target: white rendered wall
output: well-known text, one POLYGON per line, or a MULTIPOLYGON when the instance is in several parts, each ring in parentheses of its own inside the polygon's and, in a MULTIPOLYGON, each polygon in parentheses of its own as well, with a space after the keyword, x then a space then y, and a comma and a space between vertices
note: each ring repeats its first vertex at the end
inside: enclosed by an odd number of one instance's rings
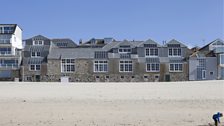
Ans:
POLYGON ((22 30, 17 26, 14 34, 12 35, 11 40, 12 46, 19 49, 22 49, 22 30))

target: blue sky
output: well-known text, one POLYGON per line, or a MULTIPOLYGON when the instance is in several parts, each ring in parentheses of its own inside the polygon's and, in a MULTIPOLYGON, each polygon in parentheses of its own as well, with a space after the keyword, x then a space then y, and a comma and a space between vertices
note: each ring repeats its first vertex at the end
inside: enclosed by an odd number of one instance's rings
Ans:
POLYGON ((129 39, 127 40, 143 40, 152 39, 161 44, 164 40, 168 41, 174 38, 190 46, 201 46, 217 38, 224 39, 224 4, 223 0, 0 0, 1 6, 0 24, 9 23, 15 23, 20 25, 23 30, 23 40, 39 34, 43 35, 50 38, 70 38, 77 42, 81 39, 86 40, 93 38, 113 37, 117 40, 129 39))

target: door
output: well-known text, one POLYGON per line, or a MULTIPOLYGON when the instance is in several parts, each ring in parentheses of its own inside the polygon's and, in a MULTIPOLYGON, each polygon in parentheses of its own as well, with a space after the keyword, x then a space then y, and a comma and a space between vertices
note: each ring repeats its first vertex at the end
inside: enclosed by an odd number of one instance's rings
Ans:
POLYGON ((170 75, 168 74, 166 75, 165 76, 165 81, 168 81, 166 82, 170 81, 170 75))
POLYGON ((40 82, 40 75, 35 75, 35 78, 36 82, 40 82))

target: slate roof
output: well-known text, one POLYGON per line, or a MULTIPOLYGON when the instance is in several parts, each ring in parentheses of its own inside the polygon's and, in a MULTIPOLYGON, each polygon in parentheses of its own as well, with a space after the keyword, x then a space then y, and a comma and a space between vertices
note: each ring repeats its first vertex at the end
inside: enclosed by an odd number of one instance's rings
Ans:
POLYGON ((163 46, 166 47, 168 47, 169 44, 180 44, 180 47, 187 47, 187 46, 180 42, 174 39, 171 40, 163 46))
POLYGON ((158 46, 156 47, 161 47, 161 45, 154 41, 155 40, 149 39, 145 41, 140 43, 138 47, 144 47, 144 44, 156 44, 158 46))
POLYGON ((52 43, 56 46, 60 47, 61 48, 72 48, 77 47, 77 44, 73 41, 71 39, 65 38, 61 38, 63 39, 51 39, 52 43))
POLYGON ((56 59, 71 58, 75 59, 80 58, 80 59, 85 58, 94 58, 94 52, 96 51, 100 51, 100 49, 98 48, 51 48, 48 56, 48 59, 56 59))

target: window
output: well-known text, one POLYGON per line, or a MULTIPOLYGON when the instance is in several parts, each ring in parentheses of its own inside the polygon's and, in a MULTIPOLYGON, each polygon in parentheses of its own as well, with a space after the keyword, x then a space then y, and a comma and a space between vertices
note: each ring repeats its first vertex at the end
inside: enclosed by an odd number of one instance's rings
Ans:
POLYGON ((3 27, 0 27, 0 33, 3 33, 3 27))
POLYGON ((100 61, 94 61, 94 72, 108 72, 108 61, 102 61, 104 60, 100 61))
POLYGON ((108 53, 104 51, 97 51, 93 54, 95 54, 94 57, 95 58, 99 59, 103 59, 108 58, 108 53))
POLYGON ((12 33, 14 28, 12 27, 4 27, 4 33, 12 33))
POLYGON ((109 78, 108 74, 106 77, 105 75, 105 79, 109 79, 109 78))
POLYGON ((31 64, 30 67, 30 71, 40 71, 41 67, 40 64, 31 64))
POLYGON ((131 53, 131 49, 129 48, 119 48, 118 52, 121 53, 131 53))
POLYGON ((44 41, 42 40, 35 40, 34 42, 33 40, 33 45, 44 45, 44 41))
POLYGON ((146 72, 159 72, 160 70, 160 64, 158 63, 149 63, 147 64, 146 65, 146 72))
POLYGON ((224 54, 220 54, 220 65, 224 65, 224 54))
POLYGON ((7 55, 11 54, 11 48, 0 48, 0 55, 7 55))
POLYGON ((119 71, 122 72, 132 72, 132 66, 133 68, 132 63, 132 61, 120 61, 119 67, 119 71))
POLYGON ((168 51, 168 56, 181 56, 181 48, 169 48, 168 51))
POLYGON ((149 57, 150 56, 158 56, 158 49, 156 48, 146 48, 145 51, 145 56, 149 57))
POLYGON ((206 79, 206 70, 202 70, 202 79, 206 79))
POLYGON ((182 72, 183 68, 183 64, 179 63, 172 63, 174 64, 170 64, 169 67, 170 72, 182 72))
POLYGON ((214 73, 215 72, 210 72, 210 75, 213 75, 214 73))
POLYGON ((62 59, 61 62, 61 72, 66 73, 71 73, 75 71, 75 60, 73 59, 62 59))
POLYGON ((41 52, 31 52, 31 57, 40 57, 41 56, 41 52))

